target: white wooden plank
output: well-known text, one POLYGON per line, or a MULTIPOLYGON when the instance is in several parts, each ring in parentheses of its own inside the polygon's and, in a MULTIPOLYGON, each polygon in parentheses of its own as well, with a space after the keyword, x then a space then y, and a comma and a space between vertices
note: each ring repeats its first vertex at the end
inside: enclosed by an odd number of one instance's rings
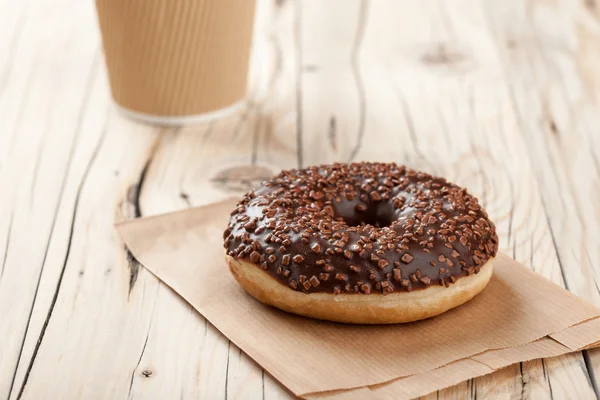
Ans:
MULTIPOLYGON (((90 30, 84 18, 77 24, 58 26, 42 12, 65 10, 46 2, 38 2, 39 9, 23 9, 18 24, 22 24, 10 39, 16 41, 11 56, 2 67, 4 75, 0 100, 0 129, 1 155, 0 176, 7 189, 0 204, 3 226, 6 222, 11 228, 1 230, 7 233, 3 243, 10 243, 4 252, 0 289, 0 308, 3 322, 0 326, 0 335, 3 343, 0 361, 0 393, 7 398, 12 385, 21 352, 25 353, 24 338, 29 328, 40 329, 41 325, 33 320, 32 309, 38 290, 38 283, 45 264, 50 239, 56 222, 61 198, 66 188, 65 177, 70 164, 74 163, 73 150, 77 144, 79 117, 90 87, 89 83, 98 46, 97 34, 90 30), (59 58, 54 55, 63 51, 69 45, 74 51, 59 58), (50 32, 55 41, 44 43, 50 32)), ((79 16, 83 8, 75 6, 68 7, 67 17, 79 16)))
MULTIPOLYGON (((579 2, 552 2, 532 1, 527 4, 519 2, 489 5, 489 15, 494 15, 491 26, 506 69, 511 96, 532 162, 531 167, 539 186, 544 212, 553 241, 553 246, 568 289, 592 302, 600 304, 599 276, 600 268, 595 261, 599 251, 596 243, 599 231, 597 205, 588 199, 598 195, 600 174, 597 163, 600 148, 592 127, 598 125, 598 88, 596 76, 589 72, 599 65, 600 51, 589 43, 600 40, 599 21, 579 2)), ((584 353, 584 359, 576 362, 566 356, 560 364, 557 360, 545 361, 549 376, 568 386, 565 390, 593 386, 596 396, 600 395, 597 383, 599 372, 595 367, 597 354, 584 353), (592 378, 589 382, 576 383, 570 373, 579 366, 592 378)))
POLYGON ((302 111, 301 116, 303 164, 308 165, 335 161, 346 162, 355 157, 365 131, 366 107, 365 90, 359 59, 366 21, 369 14, 366 1, 358 0, 341 2, 337 1, 324 3, 319 1, 306 1, 301 3, 299 12, 301 19, 300 43, 301 61, 299 79, 300 98, 302 111))
MULTIPOLYGON (((113 118, 105 126, 92 123, 85 132, 93 153, 78 152, 75 156, 82 164, 74 164, 68 176, 64 196, 51 242, 32 318, 15 381, 14 399, 22 391, 25 398, 34 398, 40 393, 51 393, 59 398, 86 397, 126 397, 132 371, 143 352, 144 336, 151 321, 151 312, 155 299, 144 294, 156 292, 159 283, 153 278, 138 276, 137 285, 140 295, 132 298, 130 291, 129 261, 112 226, 119 213, 129 188, 134 185, 156 138, 153 132, 113 118), (136 147, 137 158, 131 154, 131 147, 136 147), (93 374, 83 373, 86 365, 93 374)), ((91 121, 97 122, 97 109, 90 109, 88 115, 91 121)))

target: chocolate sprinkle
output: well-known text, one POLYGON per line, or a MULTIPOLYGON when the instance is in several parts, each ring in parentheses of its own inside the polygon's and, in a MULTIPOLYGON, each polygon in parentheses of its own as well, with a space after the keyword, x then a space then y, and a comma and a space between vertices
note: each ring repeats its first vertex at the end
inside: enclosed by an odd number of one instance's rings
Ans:
POLYGON ((250 258, 251 262, 256 263, 258 262, 260 258, 260 254, 256 251, 254 251, 250 254, 250 258))
POLYGON ((439 178, 394 164, 374 163, 329 164, 300 170, 283 171, 243 198, 231 214, 224 245, 229 255, 238 259, 247 259, 266 271, 275 279, 293 289, 306 292, 351 293, 372 293, 376 288, 384 294, 422 289, 434 284, 446 286, 465 276, 477 273, 484 264, 497 253, 498 241, 494 225, 476 199, 464 189, 439 178), (391 278, 401 284, 390 285, 391 278), (438 261, 444 266, 435 268, 438 261))
POLYGON ((409 264, 414 258, 413 256, 407 253, 402 256, 401 261, 405 263, 405 264, 409 264))

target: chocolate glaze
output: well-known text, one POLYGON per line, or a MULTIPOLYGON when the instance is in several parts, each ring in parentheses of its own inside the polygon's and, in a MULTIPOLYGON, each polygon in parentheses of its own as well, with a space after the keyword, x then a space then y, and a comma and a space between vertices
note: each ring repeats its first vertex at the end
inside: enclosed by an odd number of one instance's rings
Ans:
POLYGON ((439 178, 391 163, 355 163, 317 166, 298 170, 284 171, 244 197, 233 212, 224 236, 227 254, 237 259, 244 259, 255 264, 281 283, 295 290, 306 292, 351 293, 387 293, 423 289, 433 285, 447 286, 464 276, 479 272, 480 268, 497 253, 498 241, 494 225, 476 199, 464 189, 439 178))

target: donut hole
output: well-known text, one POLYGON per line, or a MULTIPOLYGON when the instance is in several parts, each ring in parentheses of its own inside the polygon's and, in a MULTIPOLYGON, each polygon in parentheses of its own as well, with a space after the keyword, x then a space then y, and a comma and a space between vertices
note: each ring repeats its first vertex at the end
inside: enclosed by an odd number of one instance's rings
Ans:
POLYGON ((383 202, 366 204, 366 210, 362 211, 357 210, 355 202, 350 202, 340 207, 338 206, 336 210, 337 217, 342 219, 348 226, 358 226, 371 225, 377 227, 386 227, 391 225, 391 224, 398 219, 393 206, 390 202, 383 202))

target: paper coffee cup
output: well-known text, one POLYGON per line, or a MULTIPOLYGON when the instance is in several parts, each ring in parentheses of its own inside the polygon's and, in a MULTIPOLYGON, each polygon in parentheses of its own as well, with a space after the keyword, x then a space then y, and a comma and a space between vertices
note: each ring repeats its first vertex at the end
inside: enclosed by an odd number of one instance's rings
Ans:
POLYGON ((105 55, 112 95, 116 103, 130 115, 153 123, 172 124, 191 122, 218 116, 228 111, 232 111, 245 99, 255 6, 255 0, 96 0, 97 10, 104 46, 105 55))

